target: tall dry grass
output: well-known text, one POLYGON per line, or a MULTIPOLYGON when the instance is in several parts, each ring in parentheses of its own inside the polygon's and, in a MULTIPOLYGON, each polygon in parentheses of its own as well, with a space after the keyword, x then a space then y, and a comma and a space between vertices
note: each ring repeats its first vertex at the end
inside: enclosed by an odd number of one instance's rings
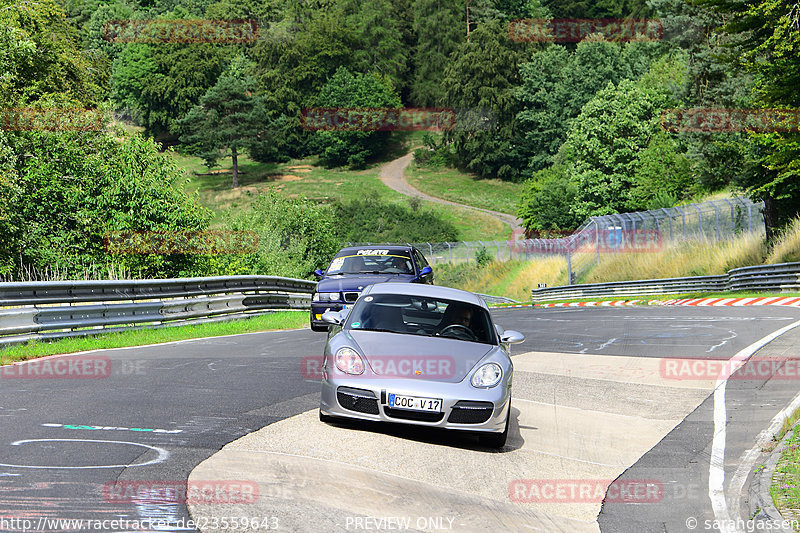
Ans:
POLYGON ((705 240, 689 241, 668 245, 659 252, 649 253, 622 253, 601 255, 599 264, 593 267, 580 281, 586 283, 599 283, 604 282, 723 274, 732 268, 761 264, 766 254, 766 248, 763 237, 753 234, 744 234, 732 239, 716 243, 705 240))
POLYGON ((775 241, 772 246, 765 262, 770 264, 800 261, 800 218, 795 218, 791 223, 775 241))
POLYGON ((530 301, 530 289, 540 283, 546 283, 550 286, 566 284, 566 261, 564 257, 553 256, 529 261, 509 261, 505 262, 493 261, 481 267, 474 264, 440 265, 435 266, 437 285, 449 286, 473 292, 507 297, 519 301, 530 301))

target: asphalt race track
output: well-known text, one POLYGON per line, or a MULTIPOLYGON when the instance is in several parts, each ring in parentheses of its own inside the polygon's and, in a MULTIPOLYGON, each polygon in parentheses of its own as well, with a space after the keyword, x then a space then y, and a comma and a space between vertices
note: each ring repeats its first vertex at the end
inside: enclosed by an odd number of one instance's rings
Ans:
MULTIPOLYGON (((524 332, 527 341, 515 347, 515 420, 507 454, 479 449, 469 438, 401 428, 321 424, 314 413, 318 383, 302 372, 303 357, 320 355, 326 335, 304 330, 250 334, 67 356, 92 361, 95 366, 78 376, 53 380, 42 360, 4 369, 0 379, 0 520, 0 531, 22 531, 21 519, 30 531, 72 531, 43 519, 163 519, 173 525, 153 529, 177 532, 189 517, 186 504, 115 492, 118 487, 184 483, 199 464, 214 466, 213 457, 226 444, 243 459, 267 449, 264 462, 292 455, 296 462, 272 465, 300 475, 319 475, 321 461, 338 458, 326 482, 335 484, 340 474, 374 491, 366 471, 376 480, 392 478, 397 486, 418 487, 418 499, 449 507, 421 507, 415 511, 440 521, 413 525, 409 530, 479 530, 487 514, 511 511, 513 525, 531 530, 686 531, 686 518, 714 519, 708 473, 714 437, 714 380, 664 381, 662 358, 728 359, 763 337, 800 319, 796 309, 775 307, 739 308, 633 307, 493 310, 497 323, 524 332), (653 480, 662 488, 659 498, 634 503, 598 500, 530 502, 513 495, 510 483, 545 473, 568 473, 572 479, 653 480)), ((723 467, 725 483, 741 482, 740 459, 753 445, 758 435, 797 394, 797 380, 765 378, 729 381, 724 404, 727 421, 723 467)), ((392 515, 392 508, 372 509, 363 497, 347 516, 348 501, 334 501, 318 487, 306 485, 302 495, 307 505, 292 506, 292 491, 282 491, 275 477, 259 480, 260 500, 268 500, 274 521, 250 530, 385 530, 386 523, 356 522, 356 516, 392 515), (326 498, 321 516, 307 514, 312 498, 326 498)), ((793 330, 766 347, 791 356, 793 330)), ((734 488, 726 486, 727 509, 732 513, 746 508, 734 488)), ((235 517, 236 507, 218 506, 215 512, 235 517)), ((251 467, 251 478, 268 475, 269 470, 251 467)), ((192 510, 195 518, 210 512, 207 505, 192 510)), ((232 467, 249 468, 247 460, 232 467)))

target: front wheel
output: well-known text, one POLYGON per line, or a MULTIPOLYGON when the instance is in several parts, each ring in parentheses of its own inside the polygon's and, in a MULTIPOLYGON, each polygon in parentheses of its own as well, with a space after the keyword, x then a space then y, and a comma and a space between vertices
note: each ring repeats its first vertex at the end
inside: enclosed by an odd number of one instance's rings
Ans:
POLYGON ((504 430, 500 433, 484 433, 479 435, 479 444, 488 448, 498 449, 503 447, 506 443, 508 435, 510 423, 510 399, 509 401, 508 412, 504 430))

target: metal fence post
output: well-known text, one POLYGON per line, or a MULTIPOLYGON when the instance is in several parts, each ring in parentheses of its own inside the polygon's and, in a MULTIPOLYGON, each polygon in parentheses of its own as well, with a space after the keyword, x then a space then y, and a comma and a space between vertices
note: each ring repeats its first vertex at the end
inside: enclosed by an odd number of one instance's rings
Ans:
POLYGON ((452 250, 451 246, 449 242, 444 243, 447 245, 448 249, 448 253, 449 263, 453 264, 452 263, 452 250))
POLYGON ((711 204, 714 210, 715 216, 715 242, 718 242, 720 240, 719 219, 719 213, 718 209, 716 205, 713 201, 709 201, 711 204))
POLYGON ((696 204, 692 203, 690 205, 696 208, 698 212, 698 222, 701 234, 704 239, 705 237, 705 232, 703 226, 702 214, 702 210, 696 204))
POLYGON ((461 241, 465 244, 466 250, 466 262, 469 263, 469 246, 466 241, 461 241))

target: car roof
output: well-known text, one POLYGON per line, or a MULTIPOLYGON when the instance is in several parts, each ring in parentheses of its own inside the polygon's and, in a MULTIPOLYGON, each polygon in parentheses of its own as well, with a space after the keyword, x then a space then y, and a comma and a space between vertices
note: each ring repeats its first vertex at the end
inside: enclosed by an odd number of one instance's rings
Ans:
POLYGON ((366 288, 362 294, 397 294, 428 297, 459 301, 479 306, 489 310, 483 299, 473 293, 454 288, 422 284, 390 282, 384 282, 370 285, 366 288))
POLYGON ((337 255, 344 253, 351 252, 355 252, 359 250, 379 250, 400 251, 404 251, 408 252, 415 248, 409 245, 366 245, 364 246, 350 246, 340 249, 337 255))

